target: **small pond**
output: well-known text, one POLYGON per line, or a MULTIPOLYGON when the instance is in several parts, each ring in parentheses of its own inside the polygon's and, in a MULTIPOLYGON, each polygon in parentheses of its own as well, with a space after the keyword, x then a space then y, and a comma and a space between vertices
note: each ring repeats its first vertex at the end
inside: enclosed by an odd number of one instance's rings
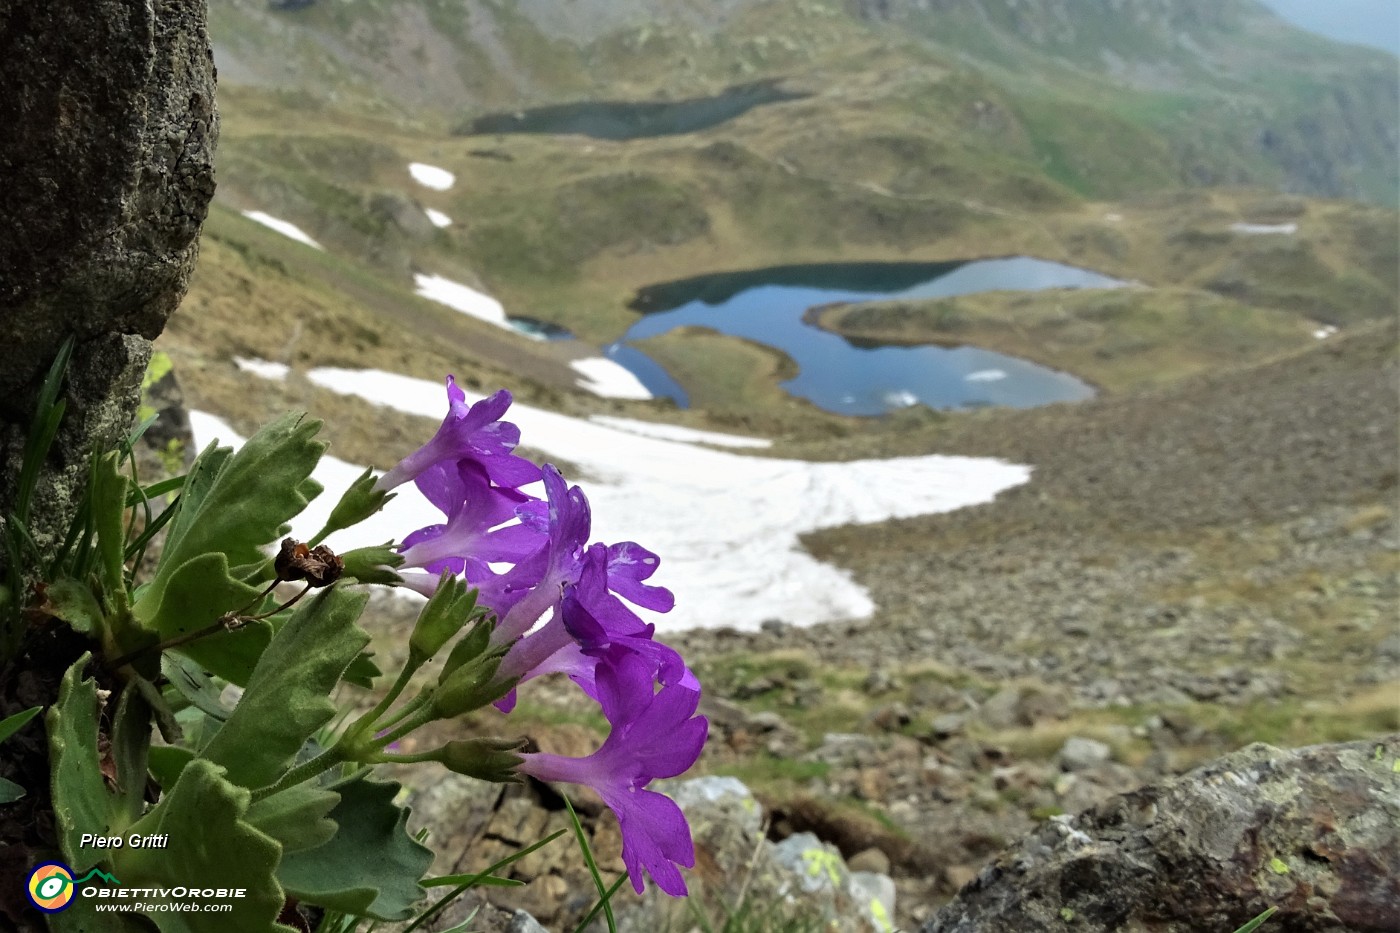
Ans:
POLYGON ((767 81, 734 86, 714 96, 677 101, 589 101, 547 106, 516 112, 487 114, 470 121, 456 131, 461 135, 524 133, 547 134, 578 134, 602 139, 619 140, 691 133, 723 123, 761 105, 796 99, 806 96, 780 89, 775 82, 767 81))
POLYGON ((1079 401, 1094 395, 1091 387, 1075 377, 1014 357, 974 347, 859 345, 802 321, 809 308, 837 302, 945 297, 997 290, 1030 291, 1059 288, 1112 288, 1126 282, 1067 265, 1026 257, 951 263, 857 263, 789 266, 697 277, 648 287, 639 292, 630 307, 645 313, 606 353, 633 371, 655 396, 674 398, 683 408, 688 402, 669 375, 657 380, 659 366, 627 342, 660 335, 682 326, 702 326, 778 349, 796 361, 800 375, 782 384, 792 395, 806 398, 827 411, 856 416, 876 415, 918 403, 945 410, 989 406, 1029 407, 1063 401, 1079 401))

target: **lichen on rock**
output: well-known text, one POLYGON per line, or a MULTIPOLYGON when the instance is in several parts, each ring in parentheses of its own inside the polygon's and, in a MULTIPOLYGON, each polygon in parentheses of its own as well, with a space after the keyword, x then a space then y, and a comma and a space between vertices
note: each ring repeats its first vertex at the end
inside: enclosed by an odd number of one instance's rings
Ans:
POLYGON ((1278 908, 1265 927, 1270 931, 1390 931, 1400 914, 1400 734, 1382 740, 1284 750, 1257 743, 1178 778, 1122 795, 1075 817, 1056 818, 996 858, 922 929, 921 933, 967 933, 971 931, 1059 929, 1071 915, 1076 931, 1153 931, 1159 933, 1236 929, 1269 907, 1278 908))

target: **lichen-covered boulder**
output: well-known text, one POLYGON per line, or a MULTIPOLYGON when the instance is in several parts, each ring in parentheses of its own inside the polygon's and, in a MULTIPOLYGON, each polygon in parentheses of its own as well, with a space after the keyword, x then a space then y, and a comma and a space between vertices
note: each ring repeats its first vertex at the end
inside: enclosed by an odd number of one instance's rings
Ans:
POLYGON ((1123 794, 1077 816, 1058 818, 995 859, 922 929, 921 933, 967 933, 990 930, 1151 931, 1155 933, 1231 932, 1270 906, 1278 909, 1263 928, 1270 933, 1394 931, 1400 927, 1400 734, 1380 740, 1282 750, 1258 743, 1171 781, 1123 794))
POLYGON ((66 524, 91 446, 111 446, 130 426, 151 344, 183 296, 197 254, 197 240, 214 187, 212 159, 217 133, 212 55, 206 33, 206 0, 48 0, 42 3, 5 3, 0 15, 0 219, 0 383, 0 516, 12 508, 20 458, 40 383, 66 337, 77 338, 66 391, 68 411, 36 494, 31 529, 41 548, 66 524))

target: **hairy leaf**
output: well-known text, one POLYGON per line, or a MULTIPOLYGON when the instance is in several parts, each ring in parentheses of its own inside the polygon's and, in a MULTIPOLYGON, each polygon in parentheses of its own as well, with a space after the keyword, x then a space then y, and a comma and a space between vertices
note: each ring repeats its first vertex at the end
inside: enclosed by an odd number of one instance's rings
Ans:
MULTIPOLYGON (((153 587, 145 592, 133 608, 133 613, 143 624, 157 632, 162 639, 169 639, 203 630, 215 622, 225 613, 241 609, 258 595, 259 589, 230 578, 226 556, 221 553, 206 553, 187 561, 171 574, 159 592, 153 587)), ((179 646, 178 650, 217 675, 238 684, 245 683, 270 637, 270 628, 253 624, 234 632, 220 632, 179 646)))
POLYGON ((89 586, 70 578, 60 578, 47 586, 44 591, 45 602, 41 609, 46 613, 65 622, 76 631, 88 634, 101 634, 103 613, 89 586))
POLYGON ((150 748, 148 765, 150 772, 162 789, 168 793, 173 787, 184 769, 195 757, 194 751, 178 746, 165 745, 150 748))
MULTIPOLYGON (((246 897, 226 899, 233 909, 227 912, 186 914, 163 910, 148 914, 161 933, 265 933, 279 929, 275 923, 285 898, 274 876, 282 849, 277 842, 245 821, 251 793, 225 779, 222 768, 197 758, 184 769, 173 787, 157 806, 129 829, 132 833, 165 835, 166 848, 123 848, 112 852, 114 873, 126 887, 246 888, 246 897)), ((162 899, 156 894, 148 901, 159 904, 162 899)))
POLYGON ((91 507, 97 534, 97 546, 100 559, 99 567, 105 596, 109 609, 120 612, 125 606, 126 595, 124 570, 125 534, 123 519, 127 495, 128 479, 121 473, 119 455, 112 451, 98 460, 93 471, 91 507))
POLYGON ((140 689, 129 688, 122 691, 113 720, 111 748, 117 771, 116 778, 118 795, 112 799, 110 824, 117 834, 138 819, 143 810, 151 736, 152 710, 145 700, 140 689))
POLYGON ((202 454, 190 472, 180 498, 180 513, 172 522, 155 580, 143 598, 160 601, 160 594, 171 577, 187 561, 211 553, 225 553, 228 566, 238 567, 264 559, 258 548, 275 540, 288 520, 302 511, 319 488, 309 477, 326 446, 314 438, 322 422, 290 412, 261 429, 236 452, 211 446, 202 454))
POLYGON ((373 651, 366 651, 359 654, 346 670, 343 676, 344 681, 353 685, 367 689, 372 689, 374 679, 383 674, 373 660, 373 651))
POLYGON ((162 656, 161 671, 175 691, 191 705, 220 722, 225 721, 231 713, 231 709, 223 705, 222 692, 200 665, 195 664, 192 660, 175 652, 168 652, 162 656))
POLYGON ((333 840, 314 850, 287 855, 279 870, 279 878, 288 892, 305 901, 349 913, 384 920, 404 920, 413 915, 413 905, 425 895, 419 881, 432 863, 433 853, 410 837, 405 828, 410 811, 392 803, 401 785, 360 780, 338 788, 342 799, 329 816, 339 825, 333 840))
POLYGON ((369 595, 335 587, 298 606, 289 620, 278 630, 249 679, 241 701, 202 754, 211 761, 228 767, 228 779, 244 787, 256 789, 273 783, 288 767, 307 738, 335 715, 335 706, 328 698, 341 676, 370 638, 356 623, 369 595))
POLYGON ((95 681, 81 676, 91 657, 90 653, 85 653, 65 673, 62 679, 58 699, 46 715, 51 767, 53 810, 59 831, 61 848, 70 865, 80 870, 93 860, 77 846, 83 833, 104 834, 108 826, 108 799, 99 765, 97 740, 98 724, 98 704, 95 681))
POLYGON ((339 802, 340 794, 308 782, 288 788, 252 804, 247 811, 246 820, 251 825, 282 843, 284 853, 296 852, 314 848, 328 842, 337 832, 337 825, 327 817, 339 802))

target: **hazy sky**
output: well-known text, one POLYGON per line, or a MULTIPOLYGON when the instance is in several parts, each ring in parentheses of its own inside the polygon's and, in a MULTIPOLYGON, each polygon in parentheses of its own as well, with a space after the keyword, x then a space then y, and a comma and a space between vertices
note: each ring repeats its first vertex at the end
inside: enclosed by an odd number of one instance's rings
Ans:
POLYGON ((1340 41, 1374 46, 1400 55, 1400 0, 1260 0, 1264 4, 1294 24, 1340 41))

